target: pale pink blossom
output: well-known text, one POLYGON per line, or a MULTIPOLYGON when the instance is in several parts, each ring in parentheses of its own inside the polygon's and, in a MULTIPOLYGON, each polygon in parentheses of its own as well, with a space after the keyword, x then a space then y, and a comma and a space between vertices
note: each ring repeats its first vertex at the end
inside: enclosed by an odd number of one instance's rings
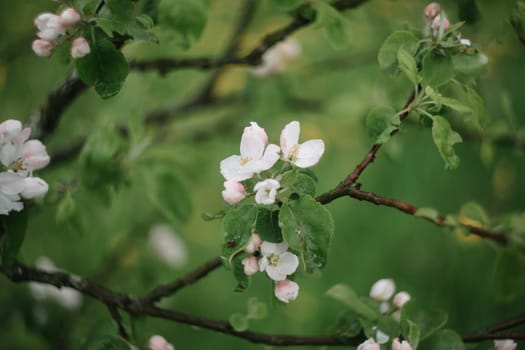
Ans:
MULTIPOLYGON (((437 15, 432 22, 432 28, 436 30, 437 30, 440 28, 441 22, 441 15, 437 15)), ((443 29, 445 30, 449 28, 450 24, 449 20, 445 17, 443 21, 443 29)))
POLYGON ((65 34, 65 28, 62 23, 60 16, 50 13, 42 13, 35 18, 34 23, 38 30, 37 36, 42 39, 50 41, 57 39, 61 35, 65 34))
POLYGON ((159 335, 155 335, 151 337, 150 338, 148 344, 149 349, 152 350, 174 350, 174 346, 170 343, 163 337, 159 335))
POLYGON ((262 64, 252 69, 253 74, 257 76, 262 77, 276 73, 284 72, 288 66, 290 61, 301 54, 301 47, 298 41, 291 39, 286 40, 278 43, 263 54, 262 59, 262 64))
POLYGON ((76 59, 81 58, 87 55, 91 52, 89 43, 86 39, 82 37, 78 37, 72 41, 71 48, 71 56, 76 59))
POLYGON ((431 2, 433 3, 430 3, 425 7, 424 12, 425 17, 430 18, 428 19, 433 19, 438 15, 440 14, 441 10, 441 8, 439 4, 435 2, 431 2))
POLYGON ((20 201, 20 193, 24 190, 25 186, 24 181, 24 177, 18 174, 11 172, 2 172, 0 175, 0 215, 7 215, 11 211, 20 211, 23 209, 23 205, 20 201))
POLYGON ((221 161, 220 168, 221 173, 226 180, 241 181, 251 178, 256 174, 269 169, 279 160, 279 147, 273 144, 267 145, 268 139, 266 132, 255 122, 251 122, 251 126, 245 128, 241 139, 240 150, 240 155, 233 155, 221 161))
POLYGON ((46 147, 38 140, 29 140, 22 145, 20 160, 24 169, 31 171, 41 169, 48 165, 50 161, 50 158, 46 151, 46 147))
POLYGON ((64 27, 69 28, 74 26, 81 20, 81 16, 80 15, 75 9, 70 7, 63 10, 60 15, 61 22, 64 27))
POLYGON ((517 344, 514 340, 510 339, 505 339, 501 340, 494 340, 494 350, 513 350, 517 349, 517 344))
POLYGON ((156 224, 150 228, 148 242, 151 249, 161 261, 165 263, 169 266, 176 269, 181 268, 187 263, 188 257, 187 247, 184 241, 169 225, 163 224, 156 224))
POLYGON ((225 201, 230 204, 236 204, 246 197, 247 194, 243 185, 236 181, 230 180, 224 181, 224 188, 225 188, 222 192, 222 196, 225 201))
POLYGON ((275 243, 264 241, 261 246, 261 251, 262 257, 259 261, 259 267, 260 271, 265 271, 272 280, 277 281, 285 280, 287 276, 293 274, 297 269, 299 265, 299 260, 296 255, 288 251, 288 246, 287 242, 275 243))
POLYGON ((245 252, 248 253, 253 253, 259 249, 262 243, 261 237, 257 234, 255 233, 251 235, 249 240, 247 244, 244 249, 245 252))
POLYGON ((403 305, 407 303, 411 298, 410 294, 404 291, 403 291, 396 293, 393 299, 393 304, 396 308, 400 309, 404 306, 403 305))
POLYGON ((357 350, 380 350, 380 345, 377 343, 376 343, 374 339, 370 338, 362 343, 357 347, 357 350))
POLYGON ((283 280, 277 282, 275 286, 274 293, 277 299, 284 303, 290 303, 288 302, 293 301, 297 298, 299 291, 299 286, 296 282, 288 280, 283 280))
POLYGON ((48 191, 48 185, 45 181, 40 178, 36 177, 25 177, 23 180, 24 186, 24 190, 19 194, 26 199, 39 198, 45 195, 48 191))
POLYGON ((32 49, 37 56, 43 57, 47 57, 51 55, 54 49, 54 45, 51 41, 41 39, 37 39, 33 41, 32 45, 32 49))
POLYGON ((381 301, 385 301, 391 298, 395 291, 395 282, 391 279, 380 279, 374 283, 370 291, 370 297, 376 300, 381 301))
POLYGON ((401 343, 398 338, 395 338, 392 343, 392 350, 413 350, 410 344, 405 340, 404 339, 401 343))
POLYGON ((0 143, 2 143, 6 141, 10 141, 22 132, 22 125, 20 121, 11 119, 8 119, 0 123, 0 143))
POLYGON ((260 204, 269 205, 275 203, 275 199, 277 194, 277 191, 280 187, 280 182, 274 179, 266 179, 262 181, 257 183, 254 187, 254 191, 256 191, 255 199, 256 203, 260 204))
POLYGON ((324 152, 325 147, 323 141, 319 139, 311 140, 305 142, 299 145, 300 123, 297 121, 292 121, 283 128, 280 137, 280 143, 283 154, 285 160, 290 162, 296 166, 302 168, 307 168, 313 166, 318 163, 324 152))
POLYGON ((258 272, 259 272, 259 267, 257 259, 255 256, 249 256, 251 257, 244 258, 241 262, 244 268, 244 273, 249 276, 253 275, 258 272))

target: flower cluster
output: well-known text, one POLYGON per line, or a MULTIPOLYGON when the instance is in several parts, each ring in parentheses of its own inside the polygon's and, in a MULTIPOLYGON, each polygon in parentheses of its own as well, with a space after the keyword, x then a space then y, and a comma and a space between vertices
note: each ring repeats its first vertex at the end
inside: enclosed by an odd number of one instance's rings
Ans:
POLYGON ((275 282, 274 294, 278 300, 287 303, 296 299, 299 291, 299 287, 297 283, 287 279, 288 276, 294 274, 299 265, 299 260, 296 255, 288 251, 288 246, 286 242, 277 243, 273 243, 261 240, 260 236, 256 234, 252 234, 248 243, 244 249, 245 253, 254 254, 241 260, 246 275, 250 276, 258 272, 266 272, 269 278, 275 282))
POLYGON ((262 64, 252 69, 253 74, 257 76, 262 77, 285 71, 290 61, 297 57, 301 54, 301 47, 298 41, 291 39, 286 39, 286 40, 278 43, 273 47, 267 50, 262 57, 262 64))
POLYGON ((159 335, 154 335, 149 339, 148 344, 148 348, 151 350, 175 350, 174 346, 170 343, 163 337, 159 335))
POLYGON ((501 340, 494 340, 494 350, 513 350, 517 349, 517 344, 514 340, 510 339, 505 339, 501 340))
POLYGON ((20 121, 10 119, 0 123, 0 215, 7 215, 11 210, 21 211, 23 208, 22 198, 29 199, 40 197, 47 193, 48 189, 48 184, 43 180, 37 177, 32 176, 33 171, 43 168, 49 163, 50 159, 43 144, 37 140, 28 140, 31 131, 30 127, 22 129, 22 125, 20 121))
POLYGON ((434 38, 441 38, 443 35, 443 31, 449 28, 450 23, 444 11, 442 11, 441 7, 438 3, 432 2, 427 5, 424 10, 424 13, 426 21, 426 31, 429 35, 431 33, 434 38))
MULTIPOLYGON (((36 55, 44 57, 50 56, 55 48, 60 44, 59 38, 67 34, 68 30, 74 30, 81 20, 80 14, 73 8, 70 7, 63 10, 60 15, 49 13, 41 13, 35 18, 34 23, 38 30, 37 35, 39 39, 34 40, 32 44, 32 48, 36 55)), ((80 58, 90 53, 90 47, 88 41, 83 37, 77 37, 72 41, 70 53, 73 58, 80 58)))
POLYGON ((240 182, 257 177, 260 181, 255 184, 251 193, 255 192, 255 203, 266 205, 274 203, 281 187, 279 180, 279 174, 272 174, 275 176, 268 178, 261 178, 261 173, 272 168, 280 159, 287 163, 299 168, 309 168, 318 163, 324 152, 324 144, 322 140, 310 140, 299 144, 300 124, 296 120, 286 125, 280 136, 280 147, 274 144, 268 144, 268 137, 264 129, 255 122, 251 122, 251 126, 245 128, 241 139, 240 150, 240 155, 233 155, 221 161, 219 170, 225 179, 222 195, 225 201, 230 204, 236 204, 250 194, 240 182))

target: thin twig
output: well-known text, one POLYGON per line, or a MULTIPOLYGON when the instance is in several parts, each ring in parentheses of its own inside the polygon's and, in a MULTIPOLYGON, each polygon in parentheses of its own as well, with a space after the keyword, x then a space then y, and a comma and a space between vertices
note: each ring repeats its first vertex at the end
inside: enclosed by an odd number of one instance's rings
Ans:
POLYGON ((128 341, 130 340, 129 334, 128 334, 123 322, 122 318, 116 307, 110 304, 106 304, 107 307, 112 317, 117 325, 120 336, 124 339, 128 341))

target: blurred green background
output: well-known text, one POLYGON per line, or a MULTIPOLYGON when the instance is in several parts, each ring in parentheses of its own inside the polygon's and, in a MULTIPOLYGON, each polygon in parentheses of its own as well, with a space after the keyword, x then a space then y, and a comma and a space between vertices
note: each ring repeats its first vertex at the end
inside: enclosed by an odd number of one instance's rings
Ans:
MULTIPOLYGON (((230 66, 222 70, 213 94, 220 99, 233 95, 224 102, 179 113, 167 126, 143 128, 141 122, 149 111, 174 107, 196 94, 213 71, 182 69, 166 74, 131 72, 120 94, 103 101, 91 89, 76 100, 63 116, 56 132, 46 142, 50 155, 84 137, 96 134, 83 156, 38 172, 50 185, 50 192, 41 205, 31 209, 30 226, 19 259, 32 265, 40 255, 49 257, 58 267, 91 278, 118 291, 140 295, 160 283, 170 281, 220 253, 222 234, 220 221, 205 222, 201 213, 214 213, 224 208, 219 161, 237 152, 242 128, 254 120, 264 127, 275 144, 284 125, 293 119, 302 122, 302 140, 321 138, 326 142, 326 153, 314 170, 319 178, 319 192, 331 189, 351 171, 371 146, 364 123, 367 112, 375 105, 390 105, 400 110, 412 89, 407 81, 380 73, 375 58, 382 41, 395 29, 423 26, 423 1, 374 0, 343 14, 348 20, 348 43, 338 49, 330 45, 321 28, 312 25, 292 35, 301 43, 302 54, 284 73, 262 78, 255 77, 247 67, 230 66), (173 268, 160 261, 147 243, 149 229, 157 223, 168 223, 187 245, 188 259, 182 267, 173 268), (125 157, 111 163, 117 170, 104 173, 97 166, 86 170, 86 154, 99 148, 118 149, 123 146, 125 157), (158 173, 173 175, 173 181, 163 181, 160 196, 179 207, 179 217, 161 206, 151 185, 158 173), (132 132, 129 145, 115 130, 115 125, 127 125, 132 132)), ((327 268, 314 276, 299 273, 300 298, 286 306, 273 301, 271 282, 259 273, 244 294, 234 293, 235 281, 229 272, 221 269, 161 304, 189 313, 225 320, 234 312, 246 312, 246 300, 255 296, 271 307, 267 319, 250 323, 250 329, 263 332, 312 335, 330 333, 342 306, 323 295, 334 283, 346 283, 365 296, 373 282, 382 277, 394 278, 399 290, 407 290, 413 297, 449 312, 448 326, 463 334, 524 313, 524 296, 503 300, 496 294, 495 265, 500 249, 490 242, 443 229, 398 211, 343 197, 328 205, 336 226, 327 268)), ((482 205, 494 220, 503 215, 525 211, 525 162, 523 158, 525 114, 525 46, 520 43, 508 20, 515 1, 463 0, 442 2, 452 22, 467 21, 462 31, 490 60, 486 72, 479 80, 480 94, 485 98, 490 118, 484 143, 468 136, 456 149, 462 161, 458 170, 447 171, 432 141, 430 129, 419 126, 413 117, 385 147, 361 178, 363 189, 425 207, 433 207, 444 213, 457 213, 462 205, 473 200, 482 205), (495 133, 523 140, 512 145, 488 141, 495 133)), ((31 22, 38 13, 56 9, 53 2, 1 1, 0 6, 0 118, 18 118, 29 124, 32 113, 44 102, 49 91, 62 82, 70 68, 52 59, 37 58, 30 49, 36 31, 31 22)), ((86 297, 79 311, 66 310, 51 301, 36 301, 25 284, 16 285, 0 277, 0 349, 79 349, 95 326, 111 321, 104 306, 86 297)), ((182 51, 163 28, 157 30, 161 44, 135 43, 123 48, 127 58, 218 56, 224 47, 243 0, 213 0, 210 4, 205 32, 189 51, 182 51)), ((161 333, 179 349, 257 349, 262 347, 228 336, 160 320, 149 319, 136 321, 145 337, 161 333)), ((265 34, 291 20, 269 0, 260 0, 253 24, 243 37, 241 53, 249 52, 265 34)), ((456 116, 451 123, 475 136, 479 132, 456 116)), ((488 350, 488 342, 479 347, 488 350)))

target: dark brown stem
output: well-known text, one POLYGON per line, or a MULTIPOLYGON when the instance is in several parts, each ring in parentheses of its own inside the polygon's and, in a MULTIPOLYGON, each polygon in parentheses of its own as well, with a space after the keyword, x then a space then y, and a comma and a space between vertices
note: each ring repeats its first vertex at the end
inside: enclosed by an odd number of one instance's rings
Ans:
POLYGON ((106 304, 107 307, 112 317, 117 325, 120 336, 124 339, 128 341, 130 340, 129 334, 128 334, 123 322, 122 318, 116 307, 110 304, 106 304))

